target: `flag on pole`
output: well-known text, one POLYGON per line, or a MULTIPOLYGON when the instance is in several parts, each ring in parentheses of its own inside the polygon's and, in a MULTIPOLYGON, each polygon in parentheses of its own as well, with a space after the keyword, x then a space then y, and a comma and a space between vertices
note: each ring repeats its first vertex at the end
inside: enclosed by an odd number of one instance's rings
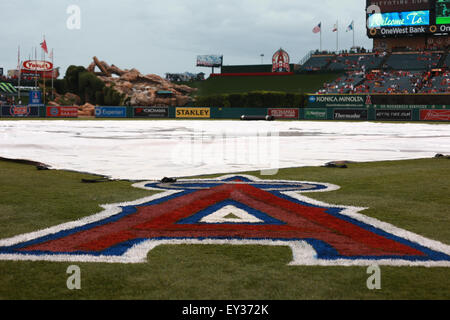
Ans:
POLYGON ((46 54, 48 54, 48 50, 45 38, 44 40, 41 44, 40 42, 41 49, 42 48, 46 54))
POLYGON ((333 28, 332 32, 337 32, 338 30, 338 24, 336 23, 333 28))
POLYGON ((321 23, 320 23, 315 27, 313 29, 313 33, 317 33, 321 32, 321 23))
POLYGON ((347 27, 346 32, 352 31, 354 28, 354 21, 352 21, 350 25, 347 27))

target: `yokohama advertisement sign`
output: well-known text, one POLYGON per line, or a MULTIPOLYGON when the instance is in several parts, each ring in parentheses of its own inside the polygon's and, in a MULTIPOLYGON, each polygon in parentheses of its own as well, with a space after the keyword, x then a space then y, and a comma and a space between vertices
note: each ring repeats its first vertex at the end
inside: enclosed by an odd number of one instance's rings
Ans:
POLYGON ((49 71, 53 70, 53 65, 51 62, 45 61, 32 60, 28 60, 23 62, 22 67, 23 70, 36 71, 49 71))
POLYGON ((276 120, 277 119, 298 119, 299 117, 299 109, 293 108, 270 108, 272 109, 268 109, 268 115, 270 116, 274 116, 276 120))
POLYGON ((54 117, 69 118, 78 117, 78 107, 74 106, 56 106, 52 107, 47 107, 46 112, 46 116, 49 117, 54 117))
POLYGON ((450 110, 421 110, 420 115, 420 120, 427 121, 450 121, 450 110))

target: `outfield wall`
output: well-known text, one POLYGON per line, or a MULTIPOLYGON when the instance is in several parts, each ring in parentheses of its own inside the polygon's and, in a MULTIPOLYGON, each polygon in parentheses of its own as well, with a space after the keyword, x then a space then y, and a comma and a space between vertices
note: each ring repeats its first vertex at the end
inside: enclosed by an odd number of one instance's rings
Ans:
MULTIPOLYGON (((261 73, 272 73, 272 69, 273 65, 271 64, 261 64, 257 65, 225 65, 221 67, 221 73, 225 75, 228 74, 243 74, 250 73, 254 74, 261 73)), ((292 72, 293 72, 295 68, 295 64, 290 64, 290 68, 292 72)))
MULTIPOLYGON (((242 115, 253 116, 272 116, 278 120, 318 120, 361 121, 450 121, 450 106, 446 105, 364 105, 348 103, 344 103, 327 106, 320 104, 312 104, 304 108, 230 108, 208 107, 101 107, 95 107, 95 117, 99 119, 219 119, 240 119, 242 115)), ((77 107, 68 106, 54 107, 10 106, 2 106, 0 114, 1 118, 50 118, 54 119, 61 118, 78 118, 78 112, 77 107)))
POLYGON ((367 94, 307 94, 305 100, 305 107, 312 107, 318 106, 323 107, 329 107, 344 106, 348 105, 352 106, 365 107, 368 105, 415 105, 419 106, 426 105, 447 105, 449 108, 450 94, 441 93, 443 94, 367 94))

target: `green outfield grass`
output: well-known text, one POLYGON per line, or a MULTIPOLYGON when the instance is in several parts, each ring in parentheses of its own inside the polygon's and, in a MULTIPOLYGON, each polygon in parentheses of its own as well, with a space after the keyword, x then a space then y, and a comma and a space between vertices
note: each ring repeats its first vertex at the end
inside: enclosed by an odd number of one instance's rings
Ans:
POLYGON ((325 73, 323 74, 307 74, 287 76, 249 76, 217 77, 210 78, 204 81, 198 81, 186 83, 186 84, 199 90, 194 95, 203 96, 218 94, 243 93, 253 91, 275 91, 295 93, 314 93, 326 83, 334 80, 340 75, 336 73, 325 73))
MULTIPOLYGON (((365 267, 296 267, 287 265, 291 259, 291 251, 286 247, 197 245, 164 245, 148 253, 148 263, 133 265, 85 263, 74 263, 81 267, 82 289, 76 292, 66 289, 67 267, 73 263, 37 262, 12 262, 0 261, 0 299, 245 299, 292 300, 305 299, 450 299, 450 268, 382 267, 382 290, 369 291, 366 286, 367 275, 365 267)), ((283 169, 275 176, 260 178, 303 180, 334 183, 342 187, 339 191, 321 193, 313 193, 308 196, 328 203, 369 207, 364 214, 450 245, 450 161, 446 159, 423 159, 419 160, 349 164, 348 170, 317 167, 283 169)), ((0 239, 81 218, 100 211, 99 204, 133 200, 153 194, 148 191, 132 188, 131 182, 121 181, 93 184, 82 184, 81 179, 93 176, 63 171, 39 171, 33 166, 0 161, 0 239)))

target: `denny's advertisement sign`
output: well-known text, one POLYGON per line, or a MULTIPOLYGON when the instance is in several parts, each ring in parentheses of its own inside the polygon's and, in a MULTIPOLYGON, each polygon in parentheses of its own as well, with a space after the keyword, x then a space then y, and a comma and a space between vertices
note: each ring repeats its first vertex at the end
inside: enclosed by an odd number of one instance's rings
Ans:
POLYGON ((176 108, 176 118, 210 118, 211 116, 211 109, 209 108, 176 108))

